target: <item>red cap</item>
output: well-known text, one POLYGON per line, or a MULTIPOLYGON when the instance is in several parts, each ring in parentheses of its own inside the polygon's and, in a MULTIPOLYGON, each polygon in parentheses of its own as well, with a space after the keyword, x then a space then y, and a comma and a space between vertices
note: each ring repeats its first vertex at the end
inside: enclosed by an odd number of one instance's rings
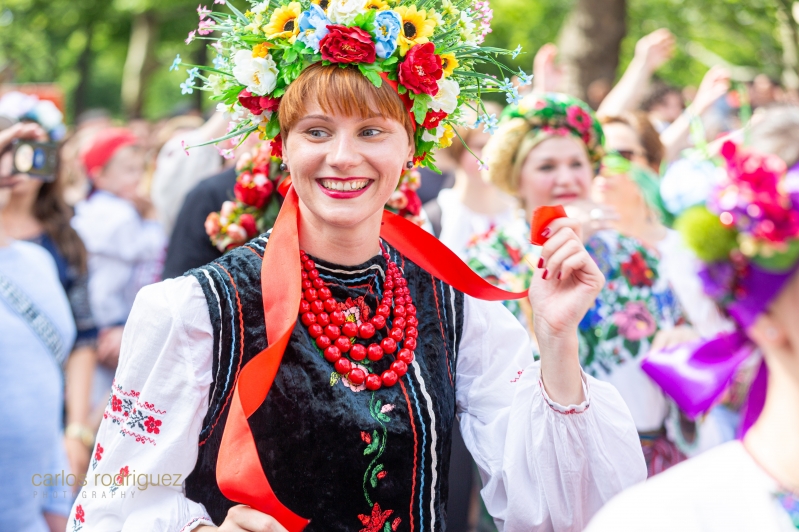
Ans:
POLYGON ((124 147, 138 143, 139 139, 132 131, 122 128, 111 128, 101 131, 96 134, 91 145, 87 151, 83 154, 82 159, 88 175, 90 178, 96 176, 110 160, 118 150, 124 147))

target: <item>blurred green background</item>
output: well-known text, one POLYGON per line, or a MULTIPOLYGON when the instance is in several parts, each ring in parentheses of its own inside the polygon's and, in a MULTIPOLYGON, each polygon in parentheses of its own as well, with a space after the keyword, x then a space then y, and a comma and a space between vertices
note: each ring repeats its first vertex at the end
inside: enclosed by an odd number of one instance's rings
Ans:
MULTIPOLYGON (((200 93, 181 95, 178 85, 186 77, 184 72, 169 72, 168 67, 179 52, 185 61, 206 63, 209 59, 204 40, 196 40, 187 46, 183 41, 197 23, 196 0, 4 0, 0 6, 0 83, 56 82, 65 92, 68 122, 87 109, 106 108, 116 116, 156 119, 191 108, 208 108, 200 93)), ((611 63, 618 61, 617 78, 632 56, 635 43, 641 36, 663 26, 675 33, 679 49, 676 56, 657 72, 662 79, 679 86, 698 85, 709 63, 721 59, 733 65, 745 66, 779 80, 796 69, 796 23, 792 15, 793 3, 789 0, 493 0, 494 27, 485 44, 513 48, 520 43, 526 51, 513 62, 529 72, 535 51, 545 42, 556 42, 565 23, 584 2, 612 3, 626 15, 609 22, 624 31, 619 52, 609 51, 611 63)), ((246 7, 245 0, 233 0, 240 7, 246 7)), ((209 6, 221 11, 225 6, 209 6)))

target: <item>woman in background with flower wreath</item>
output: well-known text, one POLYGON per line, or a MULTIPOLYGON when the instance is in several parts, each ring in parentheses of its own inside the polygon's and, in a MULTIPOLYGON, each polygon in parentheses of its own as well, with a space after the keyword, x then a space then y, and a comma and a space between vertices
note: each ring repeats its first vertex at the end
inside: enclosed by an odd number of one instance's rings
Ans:
MULTIPOLYGON (((684 323, 683 312, 666 279, 659 275, 657 253, 640 242, 610 229, 616 212, 590 201, 591 186, 603 154, 603 131, 589 107, 580 100, 557 93, 533 94, 506 109, 503 122, 484 150, 490 181, 518 198, 526 211, 512 222, 486 233, 467 250, 467 262, 481 277, 510 290, 524 290, 539 270, 547 277, 554 275, 539 256, 539 250, 530 243, 530 219, 535 208, 544 205, 564 204, 571 215, 583 220, 582 235, 587 249, 607 280, 594 305, 582 319, 579 329, 581 362, 585 372, 616 386, 631 411, 640 435, 651 476, 682 460, 683 456, 666 433, 664 423, 671 407, 663 394, 639 369, 640 356, 647 353, 659 331, 669 330, 684 323)), ((530 332, 535 331, 534 311, 522 301, 508 301, 508 306, 530 332)))
MULTIPOLYGON (((799 529, 799 331, 796 326, 799 316, 799 190, 786 185, 786 164, 774 155, 765 155, 726 143, 722 149, 726 175, 712 187, 702 203, 685 209, 676 220, 682 236, 703 262, 703 288, 735 322, 735 330, 687 346, 679 353, 650 354, 643 368, 688 412, 698 415, 712 407, 727 390, 736 371, 752 358, 760 367, 748 396, 743 423, 743 436, 676 467, 651 482, 623 493, 602 510, 587 529, 591 531, 676 530, 730 531, 737 530, 793 531, 799 529)), ((773 131, 771 137, 761 142, 774 148, 783 142, 773 131)))
POLYGON ((645 477, 644 462, 630 415, 614 388, 581 373, 577 352, 577 323, 594 301, 604 279, 576 236, 577 222, 565 218, 552 221, 542 256, 553 276, 534 275, 530 301, 540 319, 536 322, 541 360, 534 362, 528 336, 501 304, 482 302, 526 295, 506 293, 481 280, 430 234, 383 208, 396 190, 401 173, 419 163, 433 166, 432 152, 450 141, 460 105, 480 105, 480 92, 496 89, 500 83, 473 70, 475 63, 496 62, 490 50, 477 46, 484 13, 465 0, 435 4, 440 13, 412 4, 371 9, 359 0, 334 0, 326 8, 310 3, 260 4, 230 17, 203 12, 200 31, 222 30, 214 95, 235 114, 231 137, 256 132, 283 139, 283 164, 292 179, 273 229, 203 267, 141 291, 127 326, 113 394, 97 439, 99 451, 69 522, 73 529, 272 531, 440 531, 446 527, 447 471, 452 426, 457 420, 484 479, 483 499, 502 530, 579 530, 610 496, 645 477), (127 499, 91 497, 108 489, 136 492, 127 499), (148 487, 132 487, 144 474, 148 487), (102 479, 116 479, 107 489, 102 479))

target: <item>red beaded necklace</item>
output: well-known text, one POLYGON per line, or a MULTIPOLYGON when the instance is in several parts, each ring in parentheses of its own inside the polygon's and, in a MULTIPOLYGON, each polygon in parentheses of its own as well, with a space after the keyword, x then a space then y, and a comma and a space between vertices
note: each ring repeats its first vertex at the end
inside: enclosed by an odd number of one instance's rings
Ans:
POLYGON ((383 297, 373 317, 359 326, 355 323, 347 320, 326 284, 321 278, 314 262, 301 250, 302 282, 303 294, 299 309, 300 320, 305 326, 326 360, 334 364, 335 371, 357 386, 364 384, 368 390, 377 390, 383 386, 393 386, 406 372, 413 359, 418 337, 416 309, 412 302, 406 280, 397 265, 391 261, 388 253, 383 248, 383 256, 388 264, 383 289, 383 297), (353 364, 367 359, 373 362, 381 360, 385 355, 395 353, 395 358, 389 369, 379 374, 366 372, 353 364), (377 331, 387 327, 387 321, 392 314, 393 305, 393 318, 388 335, 379 343, 372 343, 367 346, 356 342, 356 337, 368 341, 377 331))

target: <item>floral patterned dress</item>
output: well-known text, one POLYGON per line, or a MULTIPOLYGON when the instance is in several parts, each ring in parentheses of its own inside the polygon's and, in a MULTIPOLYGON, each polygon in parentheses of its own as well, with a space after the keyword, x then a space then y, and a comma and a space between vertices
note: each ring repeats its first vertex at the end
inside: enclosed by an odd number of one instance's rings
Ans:
MULTIPOLYGON (((664 436, 664 422, 672 408, 664 395, 640 369, 641 355, 648 353, 657 331, 685 324, 684 314, 667 280, 658 273, 658 256, 638 241, 613 231, 603 231, 594 235, 585 245, 606 278, 606 285, 579 325, 580 359, 585 372, 613 384, 619 391, 630 409, 641 436, 651 475, 683 459, 682 455, 664 436)), ((467 250, 467 264, 488 281, 510 290, 520 290, 529 286, 540 249, 529 242, 529 225, 521 214, 512 223, 494 228, 473 240, 467 250)), ((532 317, 527 301, 508 301, 506 305, 528 329, 532 330, 532 317)))

